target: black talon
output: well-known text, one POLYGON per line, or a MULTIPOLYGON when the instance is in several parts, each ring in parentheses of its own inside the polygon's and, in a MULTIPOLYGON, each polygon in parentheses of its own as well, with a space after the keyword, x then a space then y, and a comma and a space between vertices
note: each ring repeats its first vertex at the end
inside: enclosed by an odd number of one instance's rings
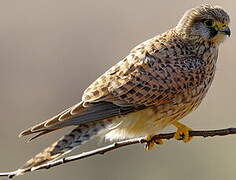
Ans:
POLYGON ((182 132, 180 135, 180 138, 177 140, 183 140, 185 136, 182 132))

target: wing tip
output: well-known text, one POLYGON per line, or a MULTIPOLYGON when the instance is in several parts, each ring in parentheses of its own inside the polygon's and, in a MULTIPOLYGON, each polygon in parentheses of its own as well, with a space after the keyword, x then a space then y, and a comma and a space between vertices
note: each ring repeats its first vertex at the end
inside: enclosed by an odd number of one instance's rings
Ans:
POLYGON ((31 129, 28 129, 23 131, 17 136, 20 138, 24 136, 28 135, 32 133, 31 129))

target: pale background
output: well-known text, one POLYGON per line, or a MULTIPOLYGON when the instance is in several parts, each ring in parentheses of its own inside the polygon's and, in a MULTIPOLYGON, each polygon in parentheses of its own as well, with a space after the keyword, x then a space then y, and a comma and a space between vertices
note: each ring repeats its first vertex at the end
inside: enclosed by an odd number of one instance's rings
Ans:
MULTIPOLYGON (((121 1, 101 0, 97 1, 65 0, 0 0, 0 113, 1 117, 0 134, 0 171, 13 170, 21 165, 32 156, 64 134, 65 130, 54 133, 28 144, 22 139, 18 139, 18 133, 22 130, 42 121, 59 112, 67 107, 79 102, 84 89, 103 72, 127 55, 130 49, 139 43, 174 26, 186 10, 207 1, 190 0, 186 1, 161 1, 155 0, 140 1, 136 0, 130 1, 121 1)), ((192 142, 188 144, 171 140, 161 147, 149 152, 145 152, 142 145, 135 145, 117 150, 102 156, 95 156, 84 160, 78 161, 48 170, 34 172, 18 178, 20 180, 66 180, 74 179, 87 180, 150 180, 154 179, 163 180, 182 180, 187 179, 196 180, 205 179, 209 180, 235 179, 236 165, 236 136, 232 136, 209 138, 194 138, 192 142)), ((225 42, 220 51, 216 78, 208 95, 198 110, 185 118, 184 122, 194 129, 213 129, 231 127, 236 127, 235 109, 236 105, 236 67, 235 50, 236 40, 235 36, 236 18, 235 1, 218 0, 208 2, 223 6, 231 16, 231 23, 232 37, 225 42)), ((74 153, 90 150, 102 145, 97 140, 84 146, 74 153)))

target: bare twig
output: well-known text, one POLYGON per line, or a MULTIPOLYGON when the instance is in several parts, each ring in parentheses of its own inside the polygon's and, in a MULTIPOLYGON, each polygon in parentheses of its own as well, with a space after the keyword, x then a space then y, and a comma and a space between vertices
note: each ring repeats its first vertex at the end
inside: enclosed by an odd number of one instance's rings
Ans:
MULTIPOLYGON (((29 172, 42 169, 47 169, 63 164, 73 161, 86 158, 92 156, 99 154, 101 155, 106 153, 106 152, 114 150, 118 148, 134 144, 146 143, 148 141, 144 138, 137 138, 135 139, 126 140, 118 142, 117 142, 107 146, 90 151, 86 152, 76 155, 67 157, 50 162, 39 166, 38 167, 27 170, 27 172, 29 172)), ((225 129, 215 130, 195 131, 190 131, 189 134, 191 136, 212 137, 215 136, 223 136, 231 134, 236 134, 236 128, 229 128, 225 129)), ((175 133, 168 133, 164 134, 160 134, 153 137, 153 140, 164 139, 169 139, 173 138, 175 133)), ((17 173, 19 171, 14 171, 10 172, 0 173, 0 176, 6 176, 10 178, 14 177, 17 173)))

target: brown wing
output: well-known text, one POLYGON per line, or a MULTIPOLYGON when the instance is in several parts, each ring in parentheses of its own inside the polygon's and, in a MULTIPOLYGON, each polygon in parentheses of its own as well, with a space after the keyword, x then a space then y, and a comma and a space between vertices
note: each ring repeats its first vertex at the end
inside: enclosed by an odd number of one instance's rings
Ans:
MULTIPOLYGON (((82 102, 70 108, 48 120, 22 132, 22 136, 38 132, 43 134, 65 127, 72 125, 76 125, 103 119, 114 116, 129 113, 138 109, 153 105, 154 103, 156 105, 167 102, 180 91, 183 84, 179 85, 177 78, 182 75, 180 69, 179 73, 174 67, 174 58, 160 58, 160 53, 156 53, 158 50, 153 48, 153 44, 148 41, 143 46, 142 44, 133 50, 125 59, 121 61, 106 72, 86 89, 82 98, 82 102), (152 50, 150 54, 146 49, 152 50), (167 59, 173 60, 171 62, 167 59)), ((161 48, 166 51, 165 48, 161 48)))
MULTIPOLYGON (((149 54, 145 49, 149 43, 152 39, 144 42, 139 45, 131 50, 130 54, 124 59, 111 68, 90 85, 85 91, 82 98, 83 102, 95 102, 104 100, 112 102, 119 105, 138 105, 138 98, 136 102, 131 99, 124 98, 125 94, 128 96, 127 93, 137 91, 139 89, 141 90, 143 86, 147 85, 148 87, 147 81, 149 81, 146 76, 145 72, 152 71, 149 63, 155 60, 153 56, 148 56, 149 54)), ((149 74, 149 78, 153 78, 151 74, 149 74)))
MULTIPOLYGON (((127 113, 135 110, 136 109, 140 109, 140 107, 135 107, 127 102, 120 99, 114 97, 109 99, 105 98, 114 95, 109 92, 111 85, 114 89, 117 84, 113 84, 116 80, 117 72, 121 71, 122 68, 127 65, 125 60, 123 60, 107 72, 94 83, 97 89, 101 89, 104 90, 107 85, 107 91, 103 91, 103 92, 104 96, 99 99, 98 98, 91 100, 87 101, 88 97, 88 93, 85 100, 84 98, 83 101, 69 108, 55 116, 22 132, 21 132, 20 136, 24 136, 29 135, 35 133, 41 133, 34 137, 35 138, 58 129, 72 125, 76 125, 102 119, 127 113), (111 82, 107 81, 107 82, 100 81, 105 76, 112 78, 111 82), (102 84, 98 84, 99 81, 102 84), (112 101, 116 99, 116 101, 112 101)), ((122 84, 126 84, 129 80, 131 82, 132 80, 130 75, 135 73, 135 67, 126 67, 126 71, 123 75, 123 79, 117 79, 117 83, 123 83, 118 87, 121 88, 122 84)), ((96 95, 96 89, 95 92, 89 92, 96 95)), ((89 87, 85 92, 85 95, 88 91, 89 87)))
POLYGON ((198 77, 198 71, 203 67, 202 60, 198 58, 193 54, 188 54, 187 51, 190 52, 186 46, 183 47, 180 40, 176 39, 172 40, 167 33, 160 37, 158 36, 143 43, 134 48, 126 58, 117 64, 100 77, 85 90, 82 100, 86 103, 104 101, 111 102, 119 106, 132 106, 136 107, 141 106, 150 106, 154 104, 157 105, 171 101, 177 94, 184 93, 190 89, 195 87, 197 84, 202 82, 203 77, 198 77))
POLYGON ((161 67, 158 61, 158 57, 157 57, 146 52, 140 56, 136 56, 133 52, 128 57, 108 71, 87 88, 84 93, 83 97, 83 101, 87 103, 103 101, 108 101, 120 106, 140 106, 142 105, 149 106, 153 104, 161 103, 167 99, 171 94, 166 92, 175 84, 171 82, 171 84, 166 81, 171 80, 170 72, 166 71, 165 67, 161 67))
MULTIPOLYGON (((33 133, 37 133, 42 132, 36 136, 36 137, 70 125, 96 120, 98 120, 113 116, 120 115, 122 110, 124 114, 123 106, 128 106, 132 108, 133 104, 121 99, 114 97, 115 88, 121 96, 121 90, 127 88, 132 90, 132 86, 131 82, 137 84, 133 86, 137 86, 139 84, 138 79, 131 79, 135 76, 140 76, 135 68, 139 65, 134 63, 136 63, 139 61, 139 57, 134 55, 132 52, 129 56, 114 66, 106 72, 84 91, 83 101, 69 108, 55 116, 22 132, 21 132, 20 136, 25 136, 33 133), (95 105, 93 104, 97 102, 105 102, 101 103, 95 105), (109 104, 105 103, 107 102, 112 102, 109 104)), ((127 112, 131 112, 130 108, 127 112)), ((142 53, 141 56, 145 56, 142 53)))

